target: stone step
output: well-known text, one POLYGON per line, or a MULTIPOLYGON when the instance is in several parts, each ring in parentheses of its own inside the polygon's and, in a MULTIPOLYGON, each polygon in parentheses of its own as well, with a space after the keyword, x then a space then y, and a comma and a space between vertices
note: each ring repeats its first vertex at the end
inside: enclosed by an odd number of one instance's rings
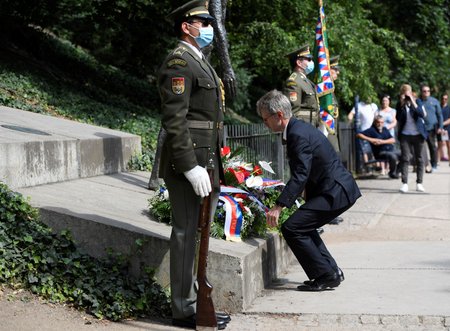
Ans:
MULTIPOLYGON (((150 172, 123 172, 117 174, 100 176, 39 186, 18 189, 23 194, 30 197, 32 206, 40 208, 41 219, 56 231, 70 229, 76 242, 89 254, 98 257, 105 257, 107 249, 111 248, 116 252, 120 252, 130 259, 130 272, 135 275, 139 274, 141 267, 146 266, 156 268, 158 282, 165 287, 169 287, 169 243, 171 227, 166 224, 155 222, 149 214, 148 199, 155 193, 147 189, 150 172), (139 238, 143 243, 141 247, 135 244, 139 238)), ((278 234, 272 234, 266 239, 253 238, 242 242, 230 242, 211 238, 208 262, 208 278, 213 286, 213 298, 216 308, 230 312, 240 312, 249 308, 253 301, 273 279, 282 276, 295 258, 278 234)))
POLYGON ((140 153, 141 149, 140 137, 138 136, 118 131, 46 115, 0 106, 0 181, 5 182, 11 189, 32 186, 125 171, 129 160, 134 153, 140 153))

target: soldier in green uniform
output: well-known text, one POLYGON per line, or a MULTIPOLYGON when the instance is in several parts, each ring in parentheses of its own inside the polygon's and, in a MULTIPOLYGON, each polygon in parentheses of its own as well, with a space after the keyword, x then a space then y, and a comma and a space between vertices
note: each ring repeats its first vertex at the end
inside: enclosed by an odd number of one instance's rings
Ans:
MULTIPOLYGON (((333 109, 334 111, 333 116, 335 120, 335 128, 334 132, 329 132, 327 137, 330 142, 335 150, 339 154, 340 151, 338 135, 339 126, 338 128, 339 116, 339 111, 337 99, 333 91, 332 97, 333 101, 333 109)), ((331 77, 334 83, 338 78, 340 72, 339 61, 339 55, 330 58, 330 71, 331 77)))
MULTIPOLYGON (((339 139, 338 135, 339 129, 339 111, 337 99, 334 92, 332 95, 334 111, 333 116, 335 120, 335 128, 334 132, 328 132, 327 138, 331 144, 338 155, 340 155, 339 139)), ((331 77, 334 83, 336 81, 340 72, 339 61, 339 55, 330 58, 330 71, 331 77)), ((343 222, 343 218, 340 216, 338 216, 329 223, 337 225, 342 222, 343 222)))
MULTIPOLYGON (((162 126, 167 134, 162 149, 160 165, 160 177, 163 178, 168 189, 172 212, 172 231, 170 241, 170 264, 172 319, 173 325, 195 329, 196 299, 194 265, 196 246, 196 237, 201 198, 208 196, 212 190, 212 204, 211 218, 214 214, 220 191, 219 178, 221 174, 220 156, 219 152, 223 135, 223 122, 224 96, 221 81, 214 70, 204 57, 201 50, 212 42, 214 34, 211 24, 213 18, 208 11, 205 1, 194 0, 187 3, 171 12, 168 18, 174 21, 174 30, 179 40, 179 44, 165 59, 158 73, 158 86, 162 104, 162 126), (205 166, 212 157, 215 170, 214 181, 212 184, 205 166)), ((229 319, 229 315, 217 314, 218 329, 224 329, 229 319)))
POLYGON ((311 124, 316 127, 318 126, 318 115, 319 107, 315 84, 307 78, 307 75, 314 70, 314 64, 310 50, 309 45, 304 45, 299 49, 288 54, 287 56, 290 62, 293 72, 286 81, 283 92, 289 99, 291 103, 293 115, 297 118, 311 124))

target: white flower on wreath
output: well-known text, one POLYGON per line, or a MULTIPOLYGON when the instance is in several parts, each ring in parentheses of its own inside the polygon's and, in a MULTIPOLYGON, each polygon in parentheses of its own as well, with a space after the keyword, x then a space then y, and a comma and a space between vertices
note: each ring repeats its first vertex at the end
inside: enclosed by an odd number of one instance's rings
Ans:
POLYGON ((260 176, 254 176, 252 175, 247 178, 245 182, 247 187, 251 188, 254 187, 258 187, 263 185, 263 178, 260 176))
POLYGON ((261 161, 259 161, 259 163, 262 168, 270 173, 275 174, 275 173, 271 166, 270 165, 271 162, 261 161))

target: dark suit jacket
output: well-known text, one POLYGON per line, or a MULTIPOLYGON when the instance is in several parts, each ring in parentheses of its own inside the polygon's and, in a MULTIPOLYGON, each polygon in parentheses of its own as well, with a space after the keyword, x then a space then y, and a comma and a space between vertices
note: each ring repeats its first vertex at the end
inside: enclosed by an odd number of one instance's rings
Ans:
MULTIPOLYGON (((204 167, 207 163, 210 148, 213 152, 218 151, 221 144, 222 130, 217 131, 217 139, 213 142, 213 136, 214 130, 193 127, 192 122, 214 123, 213 127, 217 128, 217 122, 223 122, 223 91, 220 80, 213 68, 203 59, 199 58, 192 49, 181 43, 167 57, 160 68, 158 75, 158 83, 162 106, 162 125, 167 132, 167 136, 162 149, 160 172, 160 177, 179 175, 181 180, 185 180, 183 173, 199 165, 204 167)), ((214 160, 218 169, 219 157, 216 153, 214 160)), ((216 183, 218 186, 219 177, 215 175, 216 183)))
MULTIPOLYGON (((421 100, 417 98, 416 102, 417 104, 417 108, 412 105, 410 107, 410 111, 419 132, 426 140, 428 135, 425 125, 424 117, 425 117, 424 109, 421 100)), ((405 105, 401 105, 400 100, 396 106, 396 118, 398 122, 398 134, 400 138, 400 136, 406 123, 407 117, 407 111, 405 105)))
POLYGON ((324 135, 317 129, 301 120, 291 118, 287 128, 287 152, 291 174, 291 177, 276 202, 290 208, 305 189, 306 197, 306 202, 304 208, 319 210, 335 210, 350 206, 361 196, 359 189, 354 179, 351 174, 343 165, 332 146, 324 135))

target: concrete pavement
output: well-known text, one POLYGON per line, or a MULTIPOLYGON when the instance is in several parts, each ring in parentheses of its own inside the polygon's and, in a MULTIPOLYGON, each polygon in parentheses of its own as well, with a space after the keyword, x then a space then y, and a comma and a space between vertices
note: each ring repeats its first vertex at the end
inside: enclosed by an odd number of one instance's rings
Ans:
MULTIPOLYGON (((227 327, 228 331, 257 330, 422 330, 433 331, 450 330, 450 167, 443 163, 435 174, 425 174, 424 185, 427 191, 423 193, 414 191, 415 173, 410 173, 410 192, 406 194, 399 193, 400 181, 385 178, 357 180, 364 196, 353 207, 343 215, 345 220, 341 225, 327 225, 323 239, 345 273, 346 279, 337 289, 318 293, 299 292, 295 289, 306 277, 301 268, 295 262, 286 274, 278 279, 242 313, 232 315, 232 320, 227 327)), ((155 321, 143 320, 118 323, 100 323, 91 319, 92 324, 87 325, 82 318, 75 318, 67 325, 51 324, 55 321, 50 321, 41 330, 173 330, 179 330, 169 325, 170 321, 155 321)), ((14 317, 7 320, 8 330, 20 330, 13 327, 14 317)))
MULTIPOLYGON (((240 313, 234 313, 227 330, 427 330, 450 330, 450 168, 447 163, 442 163, 438 171, 424 176, 425 193, 415 192, 415 173, 410 173, 410 193, 399 194, 400 181, 381 176, 375 179, 357 180, 363 195, 353 207, 343 215, 345 221, 338 226, 327 225, 323 237, 327 245, 346 275, 346 280, 335 290, 318 293, 297 292, 296 287, 307 278, 297 263, 289 264, 292 255, 282 246, 284 242, 275 236, 270 240, 252 239, 242 243, 231 243, 220 240, 211 240, 210 266, 218 271, 210 279, 216 286, 217 303, 229 304, 236 310, 241 307, 240 313), (227 297, 218 291, 223 282, 234 287, 227 297), (270 286, 262 288, 274 275, 278 275, 270 286)), ((122 169, 124 161, 139 142, 127 143, 135 138, 126 134, 36 114, 0 107, 0 178, 31 198, 32 204, 42 208, 41 212, 45 217, 56 216, 63 226, 70 223, 80 223, 74 237, 88 240, 89 235, 95 239, 88 242, 92 251, 102 252, 105 246, 129 251, 137 238, 153 238, 148 244, 148 255, 142 256, 147 262, 152 259, 156 264, 167 265, 170 227, 150 220, 147 214, 147 199, 152 195, 146 188, 150 173, 122 173, 104 176, 94 176, 122 169), (31 187, 26 186, 61 181, 67 181, 31 187), (90 173, 85 169, 98 169, 90 173)), ((71 319, 61 319, 44 311, 34 311, 30 316, 29 306, 0 301, 0 330, 16 331, 33 330, 175 330, 168 321, 130 321, 119 323, 99 322, 85 315, 78 315, 71 319)), ((162 269, 159 274, 161 282, 167 282, 167 270, 162 269)))

